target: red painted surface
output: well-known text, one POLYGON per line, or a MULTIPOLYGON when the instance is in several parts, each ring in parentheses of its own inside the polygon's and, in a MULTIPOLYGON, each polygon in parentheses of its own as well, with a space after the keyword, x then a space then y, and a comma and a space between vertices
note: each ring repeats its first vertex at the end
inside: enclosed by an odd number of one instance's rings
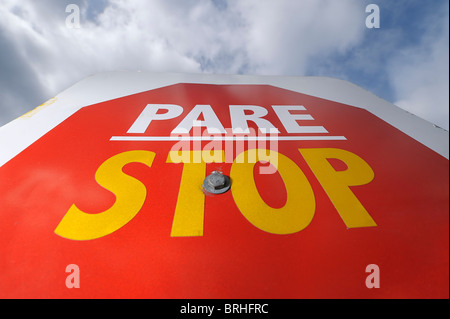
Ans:
MULTIPOLYGON (((80 110, 0 168, 0 298, 449 298, 449 161, 363 109, 353 107, 269 86, 249 85, 211 85, 179 84, 90 106, 80 110), (172 120, 153 122, 144 135, 168 136, 184 115, 197 104, 210 104, 225 127, 230 127, 228 104, 260 105, 269 110, 268 119, 281 130, 281 135, 287 135, 270 105, 304 105, 317 124, 325 127, 331 135, 344 135, 348 141, 279 141, 278 152, 287 156, 298 165, 310 181, 316 200, 316 212, 311 224, 302 231, 289 235, 275 235, 263 231, 250 224, 239 211, 230 192, 217 196, 207 196, 205 204, 204 237, 176 238, 170 236, 182 169, 182 164, 166 164, 167 155, 174 142, 128 142, 110 141, 111 136, 124 135, 148 103, 178 104, 184 107, 183 116, 172 120), (111 156, 129 150, 149 150, 157 154, 151 168, 133 162, 123 169, 147 186, 147 198, 140 212, 124 227, 105 237, 88 241, 73 241, 57 236, 53 231, 73 203, 85 212, 96 213, 109 208, 115 201, 114 195, 97 184, 94 178, 97 168, 111 156), (346 149, 363 158, 375 171, 375 179, 367 185, 351 188, 376 223, 376 227, 348 229, 300 153, 298 148, 330 148, 346 149), (381 288, 368 289, 365 284, 367 264, 377 264, 380 269, 381 288), (80 289, 68 289, 65 284, 68 264, 77 264, 80 269, 80 289)), ((262 198, 273 207, 282 207, 287 194, 279 174, 255 176, 262 198)), ((207 164, 207 172, 218 169, 229 175, 231 163, 207 164)), ((335 169, 346 169, 340 163, 333 163, 335 169)))

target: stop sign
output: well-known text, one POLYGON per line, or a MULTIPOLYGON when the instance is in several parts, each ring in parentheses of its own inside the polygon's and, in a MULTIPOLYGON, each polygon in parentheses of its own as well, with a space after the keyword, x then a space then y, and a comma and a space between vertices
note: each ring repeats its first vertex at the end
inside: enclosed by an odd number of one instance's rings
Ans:
POLYGON ((328 79, 302 79, 304 86, 290 79, 231 77, 162 76, 149 74, 119 73, 92 77, 67 90, 37 110, 1 128, 3 155, 0 170, 0 268, 0 298, 382 298, 448 298, 449 241, 448 152, 448 133, 402 111, 346 82, 332 82, 328 79))

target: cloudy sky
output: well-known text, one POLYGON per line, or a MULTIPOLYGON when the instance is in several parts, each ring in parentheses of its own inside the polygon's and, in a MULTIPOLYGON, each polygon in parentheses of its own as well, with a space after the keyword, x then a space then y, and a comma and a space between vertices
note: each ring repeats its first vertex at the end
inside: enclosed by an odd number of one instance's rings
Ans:
POLYGON ((449 0, 180 0, 0 0, 0 126, 29 111, 86 76, 103 71, 122 70, 137 70, 200 73, 308 76, 327 76, 348 80, 397 105, 445 129, 449 130, 449 0), (366 5, 377 4, 380 10, 380 28, 366 28, 366 5), (76 4, 80 10, 79 28, 74 28, 76 21, 66 9, 69 4, 76 4))

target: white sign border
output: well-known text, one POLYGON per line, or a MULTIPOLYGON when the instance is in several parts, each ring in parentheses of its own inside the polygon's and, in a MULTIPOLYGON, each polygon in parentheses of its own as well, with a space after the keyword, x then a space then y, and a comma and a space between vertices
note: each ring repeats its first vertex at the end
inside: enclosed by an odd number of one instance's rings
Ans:
POLYGON ((394 105, 347 81, 325 77, 301 77, 203 74, 171 73, 162 73, 131 71, 118 71, 95 74, 82 80, 34 110, 16 119, 0 128, 0 167, 2 166, 59 124, 82 108, 94 104, 163 87, 180 83, 213 84, 242 84, 269 85, 356 107, 365 109, 444 157, 449 159, 449 132, 438 127, 394 105))

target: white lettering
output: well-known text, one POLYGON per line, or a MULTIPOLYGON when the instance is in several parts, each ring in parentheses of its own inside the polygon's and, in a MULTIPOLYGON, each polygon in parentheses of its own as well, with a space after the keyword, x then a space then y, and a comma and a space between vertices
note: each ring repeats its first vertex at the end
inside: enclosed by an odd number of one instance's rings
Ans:
POLYGON ((366 18, 366 27, 370 29, 375 28, 380 28, 380 10, 377 4, 368 4, 366 8, 366 13, 370 13, 366 18))
MULTIPOLYGON (((229 111, 231 122, 231 131, 227 131, 224 127, 211 106, 199 104, 195 106, 179 123, 172 131, 169 135, 171 140, 189 140, 189 134, 194 133, 193 137, 199 137, 205 132, 211 135, 216 134, 219 141, 222 133, 228 136, 235 135, 238 137, 248 135, 257 136, 259 132, 263 134, 269 134, 276 137, 280 132, 270 121, 264 118, 269 112, 266 108, 254 105, 229 105, 229 111), (249 122, 253 122, 256 126, 249 127, 249 122), (206 130, 201 130, 200 127, 206 127, 206 130), (180 136, 182 137, 179 139, 175 137, 180 136)), ((298 121, 308 121, 310 122, 315 120, 310 114, 296 113, 292 114, 291 112, 306 111, 306 108, 302 105, 272 105, 273 110, 288 134, 294 134, 329 133, 323 126, 313 125, 301 125, 298 121)), ((182 106, 171 104, 148 104, 141 113, 126 133, 133 134, 140 134, 145 133, 150 125, 153 121, 170 120, 178 117, 182 114, 184 110, 182 106)), ((292 140, 298 138, 306 140, 311 139, 335 139, 346 140, 342 137, 328 136, 283 136, 279 139, 292 140)), ((164 140, 165 136, 149 136, 148 140, 164 140)), ((124 139, 145 140, 146 137, 132 136, 124 139)), ((120 140, 124 137, 113 137, 112 140, 120 140)))
POLYGON ((230 105, 230 114, 233 131, 233 133, 249 133, 249 128, 247 122, 250 121, 254 122, 263 133, 268 132, 272 129, 273 132, 280 133, 277 128, 272 125, 268 120, 261 118, 268 114, 268 110, 260 106, 248 105, 230 105), (250 111, 254 113, 247 115, 244 111, 250 111))
POLYGON ((65 285, 66 283, 66 287, 70 289, 75 288, 80 288, 80 270, 78 265, 74 264, 71 264, 66 267, 66 273, 70 273, 66 278, 65 285))
POLYGON ((209 318, 210 315, 211 316, 214 310, 214 306, 200 306, 190 305, 190 303, 188 303, 187 306, 181 306, 180 313, 185 314, 207 314, 209 318))
POLYGON ((225 307, 224 312, 227 314, 251 314, 262 313, 266 314, 270 312, 265 308, 269 306, 267 304, 225 304, 225 307))
POLYGON ((308 114, 291 114, 290 111, 302 111, 306 110, 304 106, 298 105, 289 106, 285 105, 273 105, 272 107, 285 128, 288 133, 329 133, 323 126, 300 126, 297 121, 300 120, 315 120, 312 116, 308 114))
POLYGON ((79 29, 80 27, 80 10, 78 5, 74 4, 70 4, 66 6, 66 10, 64 11, 67 13, 71 13, 67 16, 66 21, 66 27, 72 29, 79 29))
POLYGON ((170 104, 148 104, 133 124, 130 128, 127 133, 144 133, 150 124, 154 120, 165 120, 174 118, 182 114, 183 110, 181 106, 170 104), (162 114, 158 114, 158 110, 166 110, 167 112, 162 114))
POLYGON ((194 126, 206 126, 209 134, 225 133, 225 130, 223 126, 212 109, 210 105, 196 105, 193 110, 189 113, 187 115, 181 122, 172 132, 172 134, 184 134, 189 133, 194 126), (203 115, 204 119, 203 121, 199 121, 198 119, 200 115, 203 115))
POLYGON ((380 288, 380 270, 378 265, 374 264, 368 264, 366 268, 366 273, 371 273, 367 276, 366 281, 366 287, 370 289, 375 288, 380 288))

